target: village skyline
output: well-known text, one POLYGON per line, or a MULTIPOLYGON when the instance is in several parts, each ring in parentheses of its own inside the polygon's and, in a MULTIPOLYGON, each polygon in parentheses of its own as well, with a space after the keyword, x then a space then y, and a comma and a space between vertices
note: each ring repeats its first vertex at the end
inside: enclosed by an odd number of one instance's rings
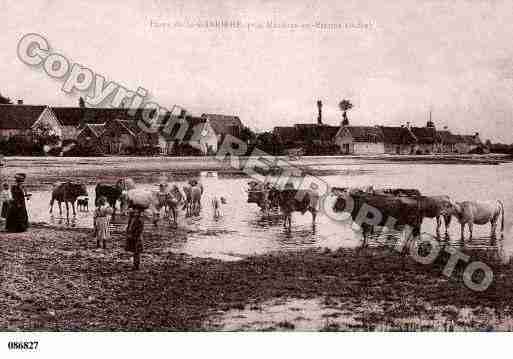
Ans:
POLYGON ((314 122, 316 117, 315 100, 323 99, 325 124, 337 125, 341 120, 337 104, 343 98, 350 98, 355 105, 351 112, 352 125, 375 125, 424 124, 430 109, 436 125, 460 133, 480 132, 483 138, 505 143, 513 143, 513 101, 512 97, 513 47, 508 44, 513 22, 507 2, 473 2, 461 1, 439 4, 428 1, 412 2, 401 1, 387 5, 376 2, 345 2, 341 4, 331 1, 316 4, 314 12, 308 4, 261 2, 214 2, 202 8, 197 1, 149 2, 132 1, 101 3, 58 4, 46 1, 35 1, 31 11, 14 1, 3 2, 2 11, 5 16, 6 34, 0 41, 0 72, 5 80, 1 93, 14 99, 24 99, 26 103, 75 106, 80 94, 67 95, 61 92, 59 84, 45 77, 44 73, 30 69, 16 58, 16 44, 26 31, 39 31, 51 40, 52 47, 75 60, 130 88, 145 87, 160 104, 181 104, 193 113, 236 113, 251 128, 270 129, 278 123, 285 125, 314 122), (187 21, 234 20, 244 24, 273 22, 291 24, 317 23, 338 24, 371 24, 367 27, 247 29, 155 26, 156 22, 187 21))

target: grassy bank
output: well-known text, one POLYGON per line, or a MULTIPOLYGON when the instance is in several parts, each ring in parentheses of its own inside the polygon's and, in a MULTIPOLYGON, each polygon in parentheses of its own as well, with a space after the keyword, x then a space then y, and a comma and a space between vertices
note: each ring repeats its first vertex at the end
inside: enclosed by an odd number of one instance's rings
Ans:
MULTIPOLYGON (((204 330, 210 328, 223 329, 222 320, 223 314, 233 310, 251 309, 261 312, 263 303, 278 299, 319 299, 323 307, 360 314, 351 330, 360 329, 370 330, 385 327, 391 330, 408 328, 407 323, 421 316, 441 317, 449 323, 457 323, 462 308, 468 308, 473 316, 467 328, 482 330, 499 329, 488 321, 491 314, 501 318, 510 317, 513 294, 513 268, 509 265, 502 265, 491 258, 483 258, 494 269, 495 280, 485 292, 473 292, 462 284, 460 266, 450 279, 441 274, 448 258, 441 256, 434 265, 422 265, 387 249, 345 250, 331 251, 309 250, 283 254, 279 253, 252 257, 233 262, 193 258, 167 251, 172 242, 183 240, 185 234, 178 231, 171 239, 145 237, 145 252, 142 258, 142 271, 131 272, 131 256, 123 250, 123 236, 114 234, 112 245, 107 250, 97 249, 89 231, 53 229, 35 226, 23 234, 2 234, 0 241, 0 327, 4 330, 204 330), (393 319, 404 319, 405 327, 390 324, 393 319)), ((295 325, 277 322, 269 329, 293 329, 295 325)), ((327 325, 324 330, 338 330, 336 325, 327 325)), ((427 328, 423 330, 448 330, 448 328, 427 328)))

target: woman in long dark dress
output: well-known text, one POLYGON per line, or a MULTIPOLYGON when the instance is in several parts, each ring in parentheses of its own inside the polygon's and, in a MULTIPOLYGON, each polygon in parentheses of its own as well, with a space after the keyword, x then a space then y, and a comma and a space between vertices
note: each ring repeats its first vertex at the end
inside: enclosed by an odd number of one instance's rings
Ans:
POLYGON ((25 192, 23 185, 25 178, 25 174, 16 174, 15 177, 16 185, 11 186, 11 190, 12 200, 9 206, 6 221, 6 226, 5 228, 7 232, 23 232, 27 230, 28 226, 28 216, 26 206, 25 198, 29 196, 25 192))

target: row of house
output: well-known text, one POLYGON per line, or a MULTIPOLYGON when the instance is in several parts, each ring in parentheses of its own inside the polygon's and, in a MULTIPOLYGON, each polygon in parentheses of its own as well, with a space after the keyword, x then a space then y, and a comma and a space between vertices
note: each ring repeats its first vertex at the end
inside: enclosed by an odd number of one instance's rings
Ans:
POLYGON ((468 153, 483 146, 478 133, 471 135, 462 135, 454 134, 446 129, 438 131, 432 121, 428 121, 425 127, 413 127, 408 123, 403 126, 352 126, 348 125, 332 126, 321 124, 298 124, 288 127, 275 127, 273 132, 287 148, 304 146, 308 142, 327 145, 333 144, 337 145, 339 154, 423 154, 446 153, 468 153))
POLYGON ((73 141, 84 147, 92 148, 97 152, 105 154, 127 154, 141 149, 148 148, 163 155, 175 154, 178 147, 187 145, 204 154, 215 153, 220 142, 225 135, 239 136, 243 128, 243 124, 238 116, 233 116, 214 114, 203 114, 199 116, 192 116, 184 112, 179 116, 168 114, 159 116, 155 127, 161 129, 166 127, 167 131, 148 131, 141 123, 147 123, 147 119, 153 114, 142 110, 132 111, 124 108, 51 107, 47 106, 24 105, 20 103, 16 105, 0 105, 0 138, 8 138, 12 136, 22 136, 28 138, 32 136, 35 128, 42 126, 47 128, 51 134, 56 135, 62 142, 73 141))

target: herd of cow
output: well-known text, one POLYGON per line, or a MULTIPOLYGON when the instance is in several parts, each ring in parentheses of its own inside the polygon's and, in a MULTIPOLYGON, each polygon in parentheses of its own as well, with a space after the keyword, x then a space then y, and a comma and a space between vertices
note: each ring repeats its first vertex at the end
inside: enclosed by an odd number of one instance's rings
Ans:
MULTIPOLYGON (((461 228, 461 239, 464 239, 465 225, 469 227, 469 240, 473 237, 473 225, 483 225, 489 223, 491 227, 491 238, 495 237, 499 218, 501 222, 501 233, 504 229, 504 207, 500 199, 486 202, 474 201, 455 202, 448 196, 424 196, 416 189, 375 189, 371 187, 363 189, 339 188, 333 187, 329 195, 334 198, 331 210, 335 212, 348 212, 353 220, 361 226, 365 241, 369 234, 373 232, 375 227, 411 228, 413 236, 421 233, 421 228, 424 218, 436 219, 436 234, 439 238, 442 219, 444 220, 446 238, 453 215, 459 221, 461 228)), ((298 211, 303 214, 308 211, 312 213, 312 224, 315 225, 316 214, 319 208, 319 194, 313 190, 288 188, 278 189, 267 183, 265 184, 253 180, 249 184, 248 203, 255 203, 265 212, 279 208, 284 218, 284 226, 291 228, 291 212, 298 211)))
MULTIPOLYGON (((95 186, 95 206, 99 197, 104 197, 109 205, 113 210, 112 218, 116 218, 117 204, 119 201, 119 208, 124 215, 129 208, 137 208, 148 211, 152 216, 154 225, 156 225, 160 216, 161 210, 164 209, 166 216, 170 218, 176 226, 177 222, 179 208, 185 209, 185 216, 195 216, 199 215, 201 208, 201 200, 204 190, 203 185, 198 180, 190 180, 187 185, 183 186, 181 191, 178 186, 167 183, 160 183, 158 191, 154 190, 137 188, 133 180, 129 179, 120 179, 113 185, 100 183, 95 186)), ((53 187, 50 203, 50 213, 53 213, 53 205, 56 200, 58 202, 60 215, 62 215, 62 203, 65 203, 66 209, 66 216, 69 220, 69 205, 71 205, 74 217, 76 216, 75 203, 77 203, 77 207, 84 209, 88 209, 88 195, 86 186, 80 183, 64 182, 53 187)))
MULTIPOLYGON (((361 226, 364 238, 374 231, 374 227, 410 228, 415 236, 420 234, 423 220, 429 218, 436 220, 436 234, 438 238, 443 218, 447 237, 452 216, 457 219, 461 227, 461 239, 464 239, 465 225, 469 227, 469 240, 473 234, 473 225, 483 225, 489 223, 491 227, 491 238, 495 237, 499 218, 501 222, 501 233, 504 229, 504 206, 500 200, 483 202, 473 201, 455 202, 448 196, 425 196, 415 189, 375 189, 371 187, 363 189, 339 188, 335 187, 330 190, 329 197, 333 199, 331 209, 335 212, 345 212, 351 215, 352 219, 361 226)), ((162 208, 176 226, 179 208, 186 210, 186 216, 198 216, 201 209, 201 199, 205 189, 199 180, 191 180, 180 190, 178 186, 167 183, 161 183, 158 190, 142 189, 137 187, 131 179, 119 179, 115 185, 97 184, 95 190, 96 200, 101 196, 105 197, 108 203, 113 209, 113 218, 116 214, 116 203, 120 203, 120 210, 124 212, 131 207, 138 207, 149 211, 153 216, 153 221, 156 226, 162 208)), ((268 183, 249 181, 248 186, 248 203, 256 203, 266 215, 272 210, 280 210, 286 228, 291 229, 292 212, 311 213, 314 227, 319 207, 326 205, 320 202, 321 197, 317 191, 286 186, 280 189, 268 183)), ((87 206, 87 199, 81 198, 82 203, 76 201, 81 197, 88 197, 85 185, 66 181, 54 187, 50 203, 50 214, 53 209, 53 202, 57 201, 62 216, 61 202, 65 202, 67 219, 69 216, 69 202, 75 215, 75 201, 82 206, 87 206)), ((212 200, 213 212, 218 214, 220 203, 226 203, 223 197, 220 202, 215 195, 212 200)))

